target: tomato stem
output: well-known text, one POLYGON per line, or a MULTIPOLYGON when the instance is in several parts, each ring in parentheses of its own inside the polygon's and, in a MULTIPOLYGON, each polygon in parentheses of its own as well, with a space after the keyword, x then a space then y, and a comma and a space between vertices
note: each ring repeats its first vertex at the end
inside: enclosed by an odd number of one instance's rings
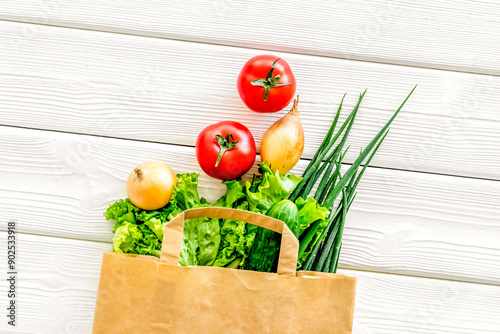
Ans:
POLYGON ((231 133, 227 133, 225 138, 222 136, 217 134, 215 137, 220 148, 220 150, 215 166, 216 167, 218 166, 225 152, 234 148, 236 148, 237 144, 240 141, 235 141, 233 136, 231 133))
POLYGON ((258 79, 251 81, 251 84, 255 86, 260 86, 265 88, 264 94, 263 101, 267 101, 268 95, 271 89, 272 88, 287 85, 293 85, 290 83, 278 83, 278 80, 282 77, 279 74, 273 77, 274 67, 276 63, 281 58, 277 58, 273 63, 265 79, 258 79))

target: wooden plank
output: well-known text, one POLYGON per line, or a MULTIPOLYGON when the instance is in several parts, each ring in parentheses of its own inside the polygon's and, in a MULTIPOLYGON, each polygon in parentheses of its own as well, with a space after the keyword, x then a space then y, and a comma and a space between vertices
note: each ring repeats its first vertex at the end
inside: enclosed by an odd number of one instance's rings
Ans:
MULTIPOLYGON (((17 288, 17 322, 15 328, 8 325, 6 321, 0 322, 0 332, 15 329, 16 333, 91 333, 94 307, 102 256, 102 252, 109 250, 110 245, 103 243, 37 236, 17 233, 17 251, 16 267, 18 275, 17 288)), ((3 249, 7 248, 6 233, 2 232, 0 236, 0 244, 3 249)), ((7 293, 2 293, 0 299, 3 306, 7 304, 7 293)), ((1 291, 7 291, 7 281, 2 279, 0 285, 1 291)), ((17 226, 21 227, 25 222, 20 221, 17 226)))
MULTIPOLYGON (((498 243, 500 236, 500 182, 372 168, 368 168, 349 216, 345 233, 341 265, 347 268, 499 284, 500 270, 500 247, 498 243)), ((6 176, 0 186, 0 221, 19 220, 19 230, 28 233, 109 242, 112 238, 112 224, 106 222, 102 215, 108 204, 126 196, 125 181, 132 169, 142 161, 157 160, 166 162, 177 172, 201 172, 199 184, 201 195, 213 202, 224 193, 224 188, 218 181, 203 174, 196 162, 194 149, 187 147, 5 127, 0 127, 0 172, 6 176)), ((300 175, 305 167, 306 161, 301 161, 292 172, 300 175)))
MULTIPOLYGON (((194 146, 197 135, 206 125, 226 119, 242 122, 251 130, 258 142, 268 127, 285 113, 261 114, 249 111, 239 99, 234 82, 242 64, 249 58, 264 51, 165 40, 0 21, 0 124, 47 129, 194 146)), ((352 161, 359 148, 364 147, 397 108, 416 82, 420 86, 393 126, 386 143, 373 162, 374 166, 494 179, 500 179, 500 114, 496 111, 500 101, 500 78, 484 76, 280 53, 276 54, 289 61, 296 74, 301 98, 300 109, 306 137, 305 157, 312 156, 327 130, 343 93, 350 92, 346 104, 346 114, 357 100, 357 94, 367 88, 369 92, 363 104, 349 142, 351 149, 345 161, 352 161)))
POLYGON ((369 333, 391 334, 410 333, 431 333, 435 334, 448 333, 458 334, 473 333, 498 333, 499 327, 498 323, 500 287, 492 285, 482 285, 469 283, 411 277, 354 271, 344 270, 339 272, 358 277, 357 296, 356 300, 354 333, 364 334, 369 333))
POLYGON ((323 0, 304 3, 299 1, 202 1, 151 1, 145 4, 129 0, 107 1, 103 0, 81 1, 63 1, 32 0, 0 3, 0 18, 31 23, 47 24, 164 38, 185 40, 324 56, 480 73, 499 75, 500 71, 497 59, 500 55, 498 43, 500 36, 499 4, 491 1, 458 1, 448 0, 437 3, 429 0, 416 2, 395 2, 360 0, 347 2, 323 0))
MULTIPOLYGON (((358 334, 371 333, 437 333, 469 334, 476 333, 498 333, 498 315, 500 311, 500 286, 467 283, 347 270, 342 270, 342 273, 357 277, 358 283, 355 314, 354 333, 358 334)), ((19 248, 18 269, 20 279, 18 283, 18 325, 15 332, 32 333, 90 333, 91 329, 101 263, 102 252, 109 250, 110 244, 22 234, 17 234, 19 248)), ((0 235, 0 247, 6 248, 6 237, 4 231, 0 235)), ((4 320, 0 325, 0 329, 4 334, 9 329, 4 320)), ((0 280, 0 289, 5 292, 6 280, 0 280)), ((7 296, 1 293, 0 301, 5 305, 7 296)))

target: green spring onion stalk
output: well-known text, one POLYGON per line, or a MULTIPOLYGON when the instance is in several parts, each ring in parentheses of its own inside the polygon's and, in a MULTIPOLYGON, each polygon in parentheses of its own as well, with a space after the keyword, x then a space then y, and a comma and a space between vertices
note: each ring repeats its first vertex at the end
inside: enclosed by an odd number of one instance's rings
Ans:
POLYGON ((338 121, 342 107, 344 99, 346 95, 347 94, 344 94, 335 116, 334 120, 321 144, 319 148, 316 152, 314 156, 306 168, 304 172, 304 174, 311 168, 313 164, 317 159, 318 156, 326 146, 326 144, 330 142, 332 136, 338 121))
POLYGON ((343 230, 347 213, 356 195, 355 191, 365 171, 387 135, 389 127, 414 91, 417 86, 415 86, 393 115, 372 140, 363 150, 344 174, 340 175, 340 169, 347 150, 342 151, 354 122, 359 107, 367 90, 361 94, 357 104, 339 129, 334 133, 342 107, 345 95, 343 97, 332 124, 320 147, 303 173, 302 180, 290 195, 288 199, 295 201, 300 197, 304 199, 309 196, 315 183, 320 180, 313 198, 322 206, 332 211, 327 223, 322 225, 322 220, 314 221, 303 233, 300 237, 299 258, 307 256, 299 265, 303 270, 311 270, 334 273, 337 269, 342 242, 343 230), (340 203, 335 207, 336 198, 342 193, 342 197, 340 203), (305 255, 308 249, 309 254, 305 255))
POLYGON ((327 171, 325 172, 316 192, 314 197, 318 202, 323 203, 324 200, 332 184, 334 184, 337 178, 340 174, 341 163, 347 152, 348 148, 344 151, 344 153, 339 157, 338 161, 329 161, 329 165, 327 171), (332 170, 335 164, 336 168, 334 171, 332 176, 332 170))
MULTIPOLYGON (((344 122, 335 135, 325 147, 323 148, 320 147, 321 152, 317 155, 315 160, 310 162, 310 167, 306 169, 302 177, 303 179, 288 198, 294 202, 301 194, 300 194, 304 189, 307 182, 312 176, 316 174, 321 163, 327 154, 340 136, 344 130, 349 124, 351 120, 356 114, 362 100, 366 92, 366 90, 360 97, 357 104, 351 113, 344 122)), ((338 113, 339 113, 341 109, 340 107, 338 113)), ((305 194, 306 196, 309 194, 305 194)))

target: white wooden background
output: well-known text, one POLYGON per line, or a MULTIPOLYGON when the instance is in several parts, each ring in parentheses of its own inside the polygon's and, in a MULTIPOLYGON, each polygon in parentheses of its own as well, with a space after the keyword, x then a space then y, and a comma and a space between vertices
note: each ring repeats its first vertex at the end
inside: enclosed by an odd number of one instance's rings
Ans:
MULTIPOLYGON (((417 82, 419 87, 397 120, 362 184, 348 218, 340 264, 342 272, 358 277, 354 333, 500 333, 500 3, 491 0, 393 1, 371 0, 341 1, 236 1, 28 0, 4 0, 0 2, 0 230, 0 250, 6 260, 6 221, 17 220, 19 245, 18 326, 11 329, 1 311, 0 333, 90 333, 102 253, 110 249, 112 225, 101 215, 109 203, 125 196, 125 179, 134 166, 149 159, 167 162, 178 172, 200 172, 193 151, 197 134, 208 124, 229 118, 246 124, 257 138, 288 110, 272 115, 255 114, 244 107, 236 92, 235 79, 244 62, 255 54, 272 53, 287 60, 297 77, 301 116, 307 136, 303 159, 293 171, 300 173, 323 137, 343 93, 349 92, 347 107, 352 107, 359 91, 369 89, 351 136, 352 153, 367 143, 417 82)), ((201 193, 212 201, 222 193, 220 183, 202 174, 200 178, 201 193)), ((0 310, 6 305, 6 281, 0 280, 0 310)))

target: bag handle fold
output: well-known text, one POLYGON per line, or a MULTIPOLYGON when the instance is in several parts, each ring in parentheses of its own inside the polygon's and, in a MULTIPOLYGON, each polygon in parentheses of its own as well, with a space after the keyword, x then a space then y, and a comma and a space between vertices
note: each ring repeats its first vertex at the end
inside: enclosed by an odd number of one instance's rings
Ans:
POLYGON ((160 263, 168 265, 177 266, 179 262, 184 225, 184 220, 204 217, 211 218, 219 218, 235 220, 246 222, 282 234, 280 250, 277 271, 277 275, 295 276, 298 256, 299 242, 284 222, 273 218, 252 212, 243 210, 217 207, 205 207, 185 210, 169 222, 165 226, 161 252, 160 263))

